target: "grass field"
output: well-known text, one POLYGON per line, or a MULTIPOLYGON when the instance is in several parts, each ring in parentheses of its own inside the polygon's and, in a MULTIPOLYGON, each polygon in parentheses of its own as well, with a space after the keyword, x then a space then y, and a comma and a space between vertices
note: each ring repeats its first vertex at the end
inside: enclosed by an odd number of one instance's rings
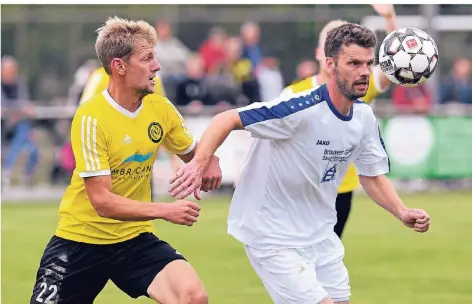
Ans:
MULTIPOLYGON (((357 304, 397 304, 401 303, 430 304, 452 303, 457 304, 472 304, 472 240, 470 232, 472 225, 472 192, 457 193, 402 195, 407 205, 426 209, 432 217, 432 229, 427 234, 417 234, 408 229, 365 197, 357 197, 344 239, 346 250, 346 263, 350 271, 352 290, 351 302, 357 304)), ((271 302, 258 278, 253 271, 240 244, 226 233, 226 220, 229 198, 220 198, 202 203, 202 211, 199 224, 191 228, 156 222, 157 234, 175 246, 194 265, 205 284, 210 296, 210 303, 223 304, 263 304, 271 302)), ((4 204, 2 206, 2 304, 21 304, 28 303, 40 257, 46 244, 54 231, 57 221, 57 204, 4 204)), ((135 302, 122 293, 110 282, 96 300, 97 304, 152 303, 143 297, 135 302)))

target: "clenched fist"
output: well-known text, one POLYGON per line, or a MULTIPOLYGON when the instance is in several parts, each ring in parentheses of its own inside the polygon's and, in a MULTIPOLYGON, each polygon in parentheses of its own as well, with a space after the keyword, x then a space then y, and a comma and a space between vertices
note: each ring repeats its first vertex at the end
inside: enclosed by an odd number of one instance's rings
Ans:
POLYGON ((425 232, 429 230, 430 224, 430 217, 424 210, 418 209, 406 209, 400 213, 399 217, 403 224, 417 232, 425 232))
POLYGON ((167 204, 163 204, 163 219, 172 223, 181 225, 192 226, 196 222, 199 215, 200 207, 197 203, 181 200, 179 200, 172 203, 167 204))

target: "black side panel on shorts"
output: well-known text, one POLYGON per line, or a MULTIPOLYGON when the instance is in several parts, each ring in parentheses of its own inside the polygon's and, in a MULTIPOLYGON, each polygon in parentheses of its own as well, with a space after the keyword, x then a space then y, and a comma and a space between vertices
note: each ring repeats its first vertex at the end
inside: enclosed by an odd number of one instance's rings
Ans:
POLYGON ((30 304, 92 304, 95 298, 108 281, 108 265, 107 250, 102 250, 104 247, 71 241, 54 236, 48 244, 42 257, 36 279, 30 304))

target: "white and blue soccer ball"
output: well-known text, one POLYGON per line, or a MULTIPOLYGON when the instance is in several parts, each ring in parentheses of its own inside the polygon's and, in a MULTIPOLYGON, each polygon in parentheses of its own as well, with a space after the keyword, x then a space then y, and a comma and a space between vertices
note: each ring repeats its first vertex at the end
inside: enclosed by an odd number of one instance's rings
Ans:
POLYGON ((403 27, 394 31, 387 35, 380 46, 379 55, 379 63, 382 71, 391 82, 408 87, 413 87, 421 84, 427 81, 434 72, 438 64, 439 56, 438 48, 432 37, 422 30, 414 27, 403 27))

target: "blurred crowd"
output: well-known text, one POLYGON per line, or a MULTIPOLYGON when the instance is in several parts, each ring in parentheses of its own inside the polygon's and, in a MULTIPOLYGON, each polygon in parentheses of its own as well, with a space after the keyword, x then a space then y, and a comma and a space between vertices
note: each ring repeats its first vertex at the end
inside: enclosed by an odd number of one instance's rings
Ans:
MULTIPOLYGON (((296 68, 296 79, 284 79, 279 67, 279 60, 264 51, 261 45, 261 32, 257 23, 248 22, 241 25, 240 34, 236 36, 228 35, 223 27, 212 28, 198 49, 191 50, 173 34, 172 24, 164 21, 159 21, 154 24, 160 41, 156 46, 156 54, 161 67, 159 74, 167 97, 176 105, 187 108, 185 113, 199 114, 206 106, 216 106, 223 110, 228 108, 272 99, 278 96, 286 85, 299 81, 316 74, 318 70, 318 63, 312 59, 301 60, 296 68)), ((2 56, 1 75, 2 134, 2 181, 4 185, 9 183, 11 173, 21 154, 26 151, 27 156, 22 173, 22 183, 31 184, 39 160, 38 142, 34 135, 35 110, 34 105, 29 101, 27 81, 19 75, 19 64, 13 56, 2 56)), ((391 86, 391 103, 403 113, 428 114, 437 100, 441 104, 455 103, 472 104, 471 60, 464 58, 458 58, 450 71, 441 76, 440 85, 436 93, 427 85, 410 88, 399 86, 391 86)), ((49 174, 52 182, 67 182, 75 164, 70 157, 72 152, 69 144, 69 125, 67 121, 56 121, 49 126, 56 148, 53 153, 54 164, 49 174)), ((89 77, 99 65, 95 59, 90 59, 77 70, 69 91, 69 99, 77 105, 89 77)))
MULTIPOLYGON (((284 82, 277 59, 262 53, 260 42, 260 29, 258 24, 250 22, 243 24, 240 29, 240 36, 229 36, 223 27, 214 27, 209 31, 207 40, 203 41, 198 49, 194 50, 189 49, 179 38, 174 36, 171 23, 163 21, 156 21, 155 26, 159 41, 156 47, 156 55, 161 67, 159 74, 164 87, 166 96, 177 106, 188 106, 191 111, 198 111, 204 106, 217 106, 225 108, 248 104, 255 101, 269 100, 280 94, 284 87, 284 82)), ((80 99, 81 89, 85 85, 86 79, 96 67, 89 62, 83 66, 76 78, 73 93, 76 100, 80 99)))

